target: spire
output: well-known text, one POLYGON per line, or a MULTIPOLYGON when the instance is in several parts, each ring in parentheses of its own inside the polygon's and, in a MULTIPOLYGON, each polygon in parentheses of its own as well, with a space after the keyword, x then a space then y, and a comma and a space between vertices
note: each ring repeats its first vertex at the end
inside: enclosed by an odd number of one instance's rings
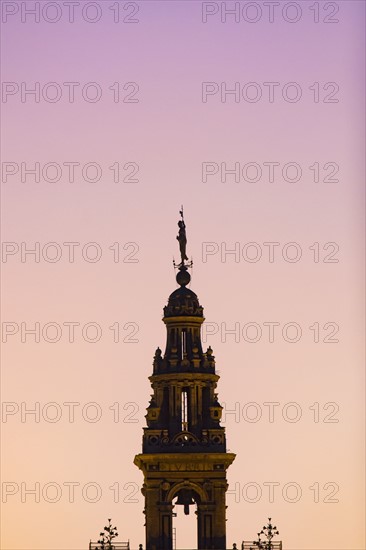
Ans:
POLYGON ((186 286, 191 278, 187 270, 191 267, 186 254, 186 237, 182 206, 180 228, 178 237, 181 254, 181 263, 175 266, 178 270, 177 281, 180 286, 171 293, 164 309, 163 321, 166 326, 166 343, 164 352, 158 347, 153 358, 153 374, 150 378, 154 391, 146 415, 148 426, 145 430, 144 443, 144 452, 158 452, 162 443, 160 437, 161 430, 168 430, 172 441, 171 450, 164 442, 163 447, 167 453, 177 449, 174 438, 183 432, 189 432, 194 439, 194 445, 197 451, 210 447, 213 452, 226 452, 224 428, 220 426, 222 408, 215 390, 219 377, 215 371, 215 358, 211 347, 204 351, 201 339, 201 327, 204 320, 203 309, 196 294, 186 286), (159 438, 151 444, 151 430, 158 430, 159 438), (213 430, 211 440, 207 440, 207 430, 213 430))

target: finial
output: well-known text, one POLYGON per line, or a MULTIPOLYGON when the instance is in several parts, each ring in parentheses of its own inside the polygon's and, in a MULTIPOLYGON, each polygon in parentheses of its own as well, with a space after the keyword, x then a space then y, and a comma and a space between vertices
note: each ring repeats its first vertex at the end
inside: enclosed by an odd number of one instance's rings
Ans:
POLYGON ((268 525, 263 527, 263 528, 258 534, 258 539, 257 541, 253 541, 253 545, 257 547, 259 549, 257 550, 263 549, 272 548, 274 543, 272 543, 272 540, 274 536, 279 535, 279 531, 278 531, 276 526, 272 525, 271 520, 271 518, 268 518, 268 525), (261 535, 263 535, 268 539, 265 541, 261 539, 261 535))

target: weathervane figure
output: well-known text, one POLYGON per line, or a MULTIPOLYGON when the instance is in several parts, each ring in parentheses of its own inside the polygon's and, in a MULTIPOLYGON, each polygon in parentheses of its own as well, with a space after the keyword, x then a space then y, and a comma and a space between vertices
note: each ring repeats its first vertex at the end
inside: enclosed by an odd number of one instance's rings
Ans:
POLYGON ((184 266, 184 262, 189 260, 186 254, 186 246, 187 242, 186 233, 186 226, 184 221, 183 206, 182 206, 180 211, 179 212, 181 216, 182 219, 178 222, 179 229, 179 233, 177 237, 176 237, 179 242, 180 251, 181 257, 181 262, 180 266, 184 266))

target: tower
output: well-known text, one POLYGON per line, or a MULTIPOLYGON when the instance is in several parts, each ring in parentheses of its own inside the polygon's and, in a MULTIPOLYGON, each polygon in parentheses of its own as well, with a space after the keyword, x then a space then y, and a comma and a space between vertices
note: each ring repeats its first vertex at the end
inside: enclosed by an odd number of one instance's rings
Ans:
POLYGON ((228 487, 226 473, 228 468, 235 458, 235 454, 226 452, 225 428, 220 425, 222 409, 215 391, 219 377, 215 372, 215 360, 210 346, 204 353, 201 341, 201 326, 204 321, 203 310, 195 293, 187 287, 190 281, 189 269, 193 263, 187 263, 185 225, 182 211, 178 239, 180 247, 181 258, 176 279, 179 286, 169 297, 163 318, 167 331, 165 354, 157 347, 153 362, 153 373, 149 378, 153 391, 146 415, 147 427, 144 428, 142 454, 136 455, 134 462, 143 472, 144 480, 142 492, 145 498, 146 536, 146 550, 172 550, 172 526, 174 505, 184 505, 184 512, 188 515, 191 505, 197 504, 197 549, 226 549, 226 492, 228 487))

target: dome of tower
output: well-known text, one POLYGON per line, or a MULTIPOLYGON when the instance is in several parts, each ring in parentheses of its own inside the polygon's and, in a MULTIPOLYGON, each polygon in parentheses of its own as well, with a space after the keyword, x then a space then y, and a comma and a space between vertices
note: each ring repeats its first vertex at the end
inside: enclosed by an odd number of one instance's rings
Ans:
POLYGON ((203 307, 199 303, 197 295, 191 290, 185 286, 181 286, 181 287, 175 290, 169 297, 167 306, 164 307, 164 317, 188 316, 192 316, 203 317, 203 307))

